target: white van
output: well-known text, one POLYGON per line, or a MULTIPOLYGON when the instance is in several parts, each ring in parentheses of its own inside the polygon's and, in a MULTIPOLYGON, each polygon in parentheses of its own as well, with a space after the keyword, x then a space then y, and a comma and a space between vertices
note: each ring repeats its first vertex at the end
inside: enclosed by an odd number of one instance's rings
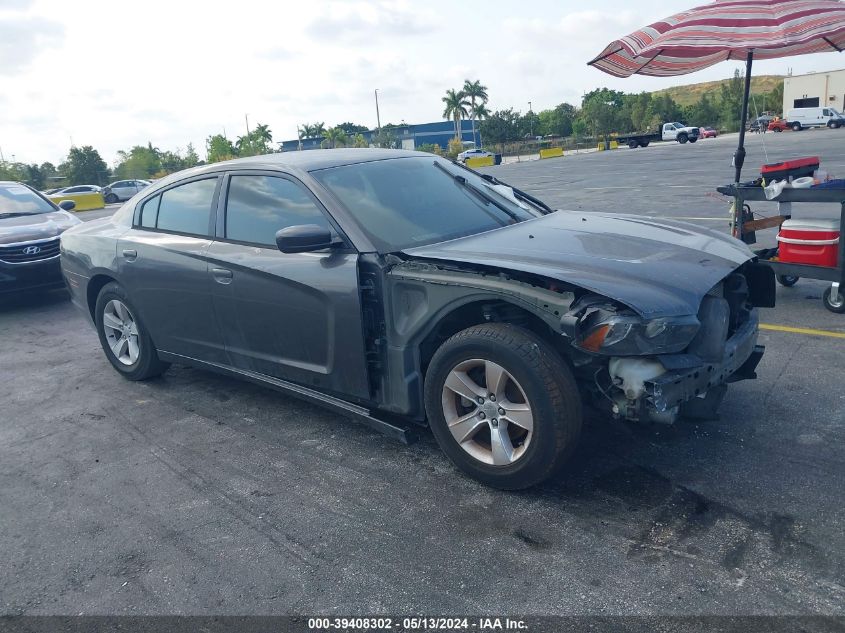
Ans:
POLYGON ((845 119, 836 109, 829 107, 807 107, 803 108, 796 108, 789 110, 786 119, 793 130, 798 131, 803 128, 814 127, 821 127, 826 126, 830 128, 837 128, 845 124, 845 119))

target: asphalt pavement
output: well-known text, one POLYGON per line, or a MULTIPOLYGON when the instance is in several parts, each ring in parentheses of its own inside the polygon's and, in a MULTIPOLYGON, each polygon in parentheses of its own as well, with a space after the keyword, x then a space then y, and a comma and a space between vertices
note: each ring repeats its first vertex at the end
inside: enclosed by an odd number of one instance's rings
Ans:
MULTIPOLYGON (((126 382, 107 364, 93 329, 61 292, 23 297, 0 304, 0 533, 4 559, 0 567, 1 614, 510 614, 845 614, 845 366, 845 338, 764 330, 760 341, 768 347, 756 380, 731 385, 718 422, 634 426, 591 416, 576 456, 561 478, 529 492, 505 493, 489 489, 457 473, 427 433, 418 444, 403 446, 339 416, 272 391, 177 365, 159 379, 143 383, 126 382)), ((726 226, 728 202, 713 189, 733 179, 729 160, 736 139, 721 138, 491 167, 491 172, 563 208, 681 217, 717 228, 726 226)), ((779 289, 779 307, 765 312, 764 321, 843 333, 845 317, 826 312, 819 299, 823 284, 803 280, 792 289, 779 289)), ((816 153, 829 171, 845 176, 845 130, 765 135, 769 160, 816 153)), ((762 138, 750 137, 747 175, 763 162, 762 138)))

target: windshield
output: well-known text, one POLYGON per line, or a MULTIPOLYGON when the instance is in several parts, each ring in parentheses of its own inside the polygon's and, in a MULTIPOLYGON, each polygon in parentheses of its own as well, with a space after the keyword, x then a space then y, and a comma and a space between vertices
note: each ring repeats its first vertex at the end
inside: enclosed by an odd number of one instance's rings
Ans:
POLYGON ((55 212, 56 208, 50 203, 35 193, 26 186, 18 184, 9 184, 5 185, 0 185, 0 218, 7 217, 55 212))
POLYGON ((312 171, 312 175, 341 201, 379 251, 386 252, 443 241, 490 230, 536 217, 540 215, 499 192, 474 173, 436 157, 413 157, 375 161, 312 171))

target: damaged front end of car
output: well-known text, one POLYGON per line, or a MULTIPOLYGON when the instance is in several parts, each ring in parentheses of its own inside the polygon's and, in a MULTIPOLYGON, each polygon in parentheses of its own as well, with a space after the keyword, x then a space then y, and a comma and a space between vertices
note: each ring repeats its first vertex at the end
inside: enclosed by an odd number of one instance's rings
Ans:
POLYGON ((762 265, 749 262, 719 282, 703 297, 697 314, 647 319, 622 304, 591 293, 580 297, 561 318, 562 332, 571 340, 574 351, 572 358, 577 372, 594 395, 594 404, 609 410, 614 417, 634 421, 672 423, 679 417, 713 419, 730 382, 756 377, 755 370, 765 349, 757 343, 759 324, 758 308, 774 306, 774 281, 770 270, 762 265))

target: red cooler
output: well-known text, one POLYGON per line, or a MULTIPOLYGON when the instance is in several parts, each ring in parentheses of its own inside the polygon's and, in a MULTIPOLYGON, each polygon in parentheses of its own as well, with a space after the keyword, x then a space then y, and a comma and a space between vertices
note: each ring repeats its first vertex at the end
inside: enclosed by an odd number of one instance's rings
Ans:
POLYGON ((779 260, 783 262, 830 267, 836 267, 840 236, 840 226, 838 220, 813 219, 790 219, 783 223, 777 237, 779 248, 779 260))

